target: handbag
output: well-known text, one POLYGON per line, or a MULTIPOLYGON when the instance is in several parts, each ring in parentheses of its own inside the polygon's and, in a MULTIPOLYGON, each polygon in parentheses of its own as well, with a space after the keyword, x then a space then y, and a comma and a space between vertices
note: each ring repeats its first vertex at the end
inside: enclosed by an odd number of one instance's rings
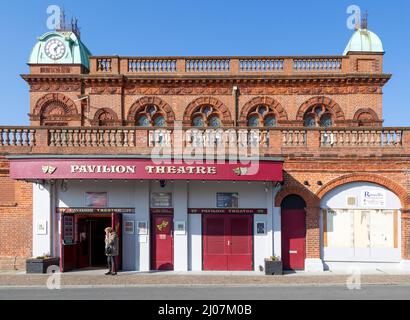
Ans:
POLYGON ((111 255, 112 253, 112 248, 113 247, 110 246, 106 247, 105 252, 106 255, 111 255))

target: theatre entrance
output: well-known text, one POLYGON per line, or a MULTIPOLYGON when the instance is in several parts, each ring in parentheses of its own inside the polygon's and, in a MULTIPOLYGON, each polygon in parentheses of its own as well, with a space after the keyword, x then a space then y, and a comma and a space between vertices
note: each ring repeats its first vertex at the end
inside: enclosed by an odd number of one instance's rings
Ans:
MULTIPOLYGON (((101 215, 93 214, 83 215, 63 214, 61 222, 61 228, 62 232, 61 236, 61 272, 68 272, 76 269, 95 268, 106 268, 107 264, 107 258, 105 254, 105 229, 110 226, 118 233, 120 246, 119 251, 121 253, 121 215, 117 214, 107 214, 101 215)), ((117 265, 120 270, 121 267, 121 255, 117 258, 117 265)))
POLYGON ((86 218, 78 220, 79 247, 78 248, 78 268, 95 268, 106 267, 107 261, 105 254, 105 234, 104 230, 112 225, 112 221, 111 218, 86 218))

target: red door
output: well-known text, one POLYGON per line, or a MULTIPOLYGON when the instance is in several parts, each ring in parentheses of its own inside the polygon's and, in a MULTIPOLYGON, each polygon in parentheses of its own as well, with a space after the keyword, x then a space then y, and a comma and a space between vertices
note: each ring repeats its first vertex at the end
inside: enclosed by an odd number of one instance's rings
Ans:
POLYGON ((306 215, 304 210, 282 210, 282 258, 285 271, 286 270, 305 270, 306 246, 306 215))
POLYGON ((204 251, 203 256, 203 268, 207 271, 253 271, 253 216, 216 216, 208 215, 203 218, 204 231, 203 234, 204 251))
POLYGON ((153 215, 151 227, 152 231, 152 267, 151 265, 152 270, 159 270, 163 271, 168 270, 174 270, 173 243, 173 216, 165 215, 153 215))

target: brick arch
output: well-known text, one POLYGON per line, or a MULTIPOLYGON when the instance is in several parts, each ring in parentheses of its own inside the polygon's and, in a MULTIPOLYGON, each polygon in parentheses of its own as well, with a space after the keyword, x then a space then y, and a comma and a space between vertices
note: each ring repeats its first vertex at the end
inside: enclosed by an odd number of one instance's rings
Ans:
POLYGON ((101 109, 100 109, 96 112, 94 117, 94 121, 96 121, 100 120, 100 116, 105 113, 107 113, 111 115, 112 116, 112 120, 118 120, 118 115, 112 109, 108 108, 103 108, 101 109))
POLYGON ((317 198, 321 199, 329 192, 334 189, 340 186, 352 183, 359 182, 364 182, 373 183, 379 185, 388 189, 399 197, 404 211, 408 211, 410 208, 410 196, 402 186, 393 181, 389 179, 379 175, 367 174, 352 174, 337 178, 321 188, 317 194, 317 198))
POLYGON ((92 125, 98 126, 100 122, 101 119, 99 118, 105 113, 107 113, 113 118, 107 121, 112 125, 120 125, 120 122, 122 121, 119 121, 117 113, 113 110, 109 108, 101 108, 95 113, 94 118, 91 122, 92 125))
POLYGON ((328 108, 330 112, 334 115, 334 120, 339 121, 345 120, 345 116, 344 113, 340 107, 335 101, 328 97, 323 96, 321 97, 315 97, 310 99, 302 104, 298 111, 296 120, 301 121, 303 121, 305 115, 309 108, 314 106, 318 104, 321 104, 328 108))
POLYGON ((284 187, 279 193, 276 197, 275 204, 276 207, 281 207, 283 201, 286 197, 291 195, 295 195, 299 196, 304 199, 308 208, 315 208, 319 207, 320 203, 320 199, 319 199, 307 189, 306 188, 298 187, 284 187))
POLYGON ((54 104, 60 107, 64 110, 65 115, 69 116, 78 115, 78 111, 76 105, 71 99, 60 93, 55 93, 51 94, 48 94, 44 96, 37 101, 36 106, 33 113, 34 116, 47 116, 46 112, 48 107, 54 104))
POLYGON ((378 116, 374 110, 370 108, 362 108, 364 109, 360 109, 355 113, 354 120, 359 120, 360 116, 363 114, 369 114, 371 115, 373 119, 371 120, 375 121, 379 121, 379 117, 378 116))
POLYGON ((280 103, 276 100, 272 98, 268 97, 257 97, 246 103, 242 109, 242 111, 240 117, 240 122, 244 124, 247 123, 248 117, 249 114, 252 109, 253 108, 258 106, 259 105, 265 105, 273 109, 276 114, 278 118, 276 119, 280 121, 284 121, 288 120, 288 116, 285 110, 280 103))
POLYGON ((219 100, 213 97, 203 97, 195 100, 189 104, 185 111, 183 120, 185 125, 191 125, 191 118, 194 112, 197 108, 205 105, 209 105, 215 108, 220 115, 221 116, 221 120, 224 125, 233 125, 233 120, 230 112, 226 105, 219 100))
POLYGON ((135 122, 135 119, 138 113, 147 106, 150 105, 154 105, 161 109, 161 110, 164 114, 166 116, 166 120, 169 124, 175 121, 175 115, 170 105, 158 97, 144 97, 140 99, 133 103, 128 114, 128 122, 132 123, 135 122))

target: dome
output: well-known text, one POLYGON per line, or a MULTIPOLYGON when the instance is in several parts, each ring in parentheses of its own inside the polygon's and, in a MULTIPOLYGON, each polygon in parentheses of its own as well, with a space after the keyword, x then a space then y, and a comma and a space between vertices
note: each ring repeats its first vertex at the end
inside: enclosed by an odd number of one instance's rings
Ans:
POLYGON ((343 55, 347 55, 350 51, 351 52, 384 53, 383 45, 381 39, 374 33, 366 29, 357 29, 351 38, 345 50, 343 55))
POLYGON ((84 66, 89 70, 89 58, 91 54, 87 48, 80 40, 75 32, 67 31, 57 31, 44 34, 43 36, 39 38, 37 43, 33 49, 29 60, 29 64, 79 64, 84 66))

